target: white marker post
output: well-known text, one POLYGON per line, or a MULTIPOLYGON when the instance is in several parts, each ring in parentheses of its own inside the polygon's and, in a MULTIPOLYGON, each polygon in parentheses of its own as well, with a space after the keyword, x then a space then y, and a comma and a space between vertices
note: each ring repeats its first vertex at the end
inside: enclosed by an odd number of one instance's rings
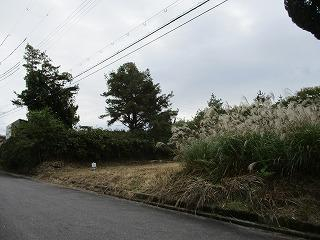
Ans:
POLYGON ((92 170, 95 171, 97 166, 95 162, 92 162, 91 167, 92 165, 92 170))

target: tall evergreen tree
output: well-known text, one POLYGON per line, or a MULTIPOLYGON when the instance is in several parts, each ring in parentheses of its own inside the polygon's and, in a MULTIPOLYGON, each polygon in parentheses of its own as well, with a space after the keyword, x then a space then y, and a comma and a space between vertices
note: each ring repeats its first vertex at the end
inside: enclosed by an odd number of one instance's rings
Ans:
POLYGON ((78 90, 78 85, 68 86, 72 80, 71 74, 66 72, 60 73, 59 70, 59 66, 53 66, 50 58, 43 52, 34 48, 30 45, 27 45, 24 58, 26 62, 23 66, 25 67, 26 71, 25 82, 26 80, 26 89, 19 94, 15 92, 17 98, 11 102, 18 106, 27 106, 28 111, 37 111, 45 109, 49 109, 57 119, 61 120, 67 127, 72 127, 80 120, 76 113, 78 107, 75 103, 74 97, 78 90))
POLYGON ((208 103, 208 107, 210 108, 214 108, 215 109, 217 113, 221 114, 225 113, 225 110, 223 108, 223 104, 224 104, 222 100, 222 99, 216 97, 214 93, 213 92, 208 102, 206 103, 208 103))
POLYGON ((118 121, 119 121, 131 130, 147 130, 157 135, 166 132, 166 134, 170 134, 171 124, 172 119, 177 115, 177 111, 173 111, 171 108, 170 98, 174 95, 172 93, 168 94, 161 94, 161 89, 159 84, 154 84, 148 69, 145 71, 140 72, 134 63, 126 63, 119 68, 116 72, 111 72, 107 78, 108 91, 103 93, 102 96, 106 98, 107 107, 106 108, 106 114, 100 117, 111 117, 107 125, 111 125, 118 121))
POLYGON ((265 93, 260 90, 259 90, 256 97, 254 98, 254 102, 261 103, 263 103, 272 99, 271 95, 269 95, 265 93))
POLYGON ((320 40, 320 0, 284 0, 285 7, 289 15, 294 23, 301 28, 312 33, 316 38, 320 40))

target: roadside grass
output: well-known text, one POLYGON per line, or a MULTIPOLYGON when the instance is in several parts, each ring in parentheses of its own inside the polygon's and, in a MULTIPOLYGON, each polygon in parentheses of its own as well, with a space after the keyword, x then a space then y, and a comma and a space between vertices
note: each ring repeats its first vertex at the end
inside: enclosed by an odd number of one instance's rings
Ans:
POLYGON ((42 180, 58 184, 114 195, 131 199, 137 192, 155 196, 158 202, 170 202, 176 206, 196 210, 204 206, 212 206, 230 210, 235 210, 258 214, 264 218, 272 220, 282 217, 293 219, 315 224, 320 224, 320 179, 306 177, 293 179, 268 177, 255 174, 244 174, 234 177, 224 177, 219 183, 215 183, 200 175, 191 174, 186 171, 183 164, 178 162, 158 162, 105 164, 99 165, 97 171, 92 171, 88 166, 50 162, 42 164, 37 170, 35 177, 42 180))
POLYGON ((272 174, 284 177, 289 177, 293 178, 300 174, 302 176, 318 175, 320 168, 320 154, 320 123, 312 123, 299 126, 294 128, 289 132, 282 136, 271 131, 264 133, 247 132, 242 134, 238 133, 226 133, 216 136, 196 140, 182 149, 180 155, 180 159, 185 162, 186 169, 191 172, 196 173, 201 173, 209 178, 214 182, 219 182, 223 177, 240 176, 248 172, 248 167, 251 165, 262 174, 266 175, 272 174))

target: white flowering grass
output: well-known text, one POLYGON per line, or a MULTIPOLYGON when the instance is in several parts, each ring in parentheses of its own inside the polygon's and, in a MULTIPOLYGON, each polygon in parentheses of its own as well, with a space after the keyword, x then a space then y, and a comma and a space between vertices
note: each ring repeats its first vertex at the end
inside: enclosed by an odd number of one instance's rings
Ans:
POLYGON ((225 176, 235 175, 247 172, 249 164, 256 163, 255 168, 262 172, 275 172, 291 176, 297 173, 309 173, 314 174, 319 169, 320 161, 320 113, 319 104, 315 102, 311 104, 298 103, 291 103, 286 106, 279 104, 274 104, 269 100, 262 103, 257 101, 253 104, 243 104, 238 106, 226 108, 226 114, 219 114, 212 108, 207 109, 199 129, 193 130, 189 128, 186 123, 183 127, 173 128, 173 135, 171 140, 177 148, 180 158, 184 160, 188 170, 204 172, 214 180, 218 180, 225 176))

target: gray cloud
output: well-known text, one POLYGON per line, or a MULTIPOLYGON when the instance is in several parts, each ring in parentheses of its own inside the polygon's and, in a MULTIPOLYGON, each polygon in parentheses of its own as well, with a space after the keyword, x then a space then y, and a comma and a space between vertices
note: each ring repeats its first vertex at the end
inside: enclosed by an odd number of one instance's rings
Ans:
MULTIPOLYGON (((164 92, 174 91, 173 107, 180 110, 179 116, 189 118, 200 108, 204 107, 212 92, 230 104, 238 104, 244 95, 251 100, 259 89, 279 95, 284 93, 287 88, 295 91, 302 87, 319 85, 320 68, 319 63, 320 43, 309 33, 302 30, 292 23, 283 6, 283 2, 278 0, 262 1, 243 0, 237 1, 230 0, 227 4, 204 16, 127 58, 80 82, 80 89, 77 100, 81 120, 80 124, 106 127, 106 122, 97 118, 104 112, 104 99, 99 95, 106 89, 104 75, 117 68, 124 62, 135 61, 140 69, 149 68, 155 82, 159 82, 164 92)), ((47 53, 62 70, 69 71, 72 67, 72 73, 76 74, 141 36, 199 1, 186 0, 149 22, 146 27, 141 27, 122 41, 89 59, 80 66, 79 63, 95 52, 173 1, 151 2, 146 0, 126 1, 106 1, 98 0, 96 7, 77 22, 66 29, 47 49, 47 53)), ((35 26, 36 29, 28 40, 32 45, 36 45, 72 12, 80 4, 80 0, 65 1, 61 0, 32 0, 27 1, 13 0, 2 3, 0 18, 0 40, 10 31, 12 35, 0 50, 0 58, 5 57, 35 26), (37 27, 37 22, 51 9, 50 15, 37 27), (31 4, 29 13, 23 10, 29 1, 31 4), (16 20, 20 21, 12 31, 12 28, 16 20)), ((24 70, 0 83, 0 111, 6 111, 12 108, 10 100, 14 98, 13 90, 20 92, 24 87, 24 70)), ((6 125, 17 118, 25 118, 25 110, 0 118, 0 133, 4 133, 6 125)), ((20 49, 0 67, 0 74, 16 62, 22 59, 24 49, 20 49)), ((214 5, 215 1, 207 6, 214 5)))

